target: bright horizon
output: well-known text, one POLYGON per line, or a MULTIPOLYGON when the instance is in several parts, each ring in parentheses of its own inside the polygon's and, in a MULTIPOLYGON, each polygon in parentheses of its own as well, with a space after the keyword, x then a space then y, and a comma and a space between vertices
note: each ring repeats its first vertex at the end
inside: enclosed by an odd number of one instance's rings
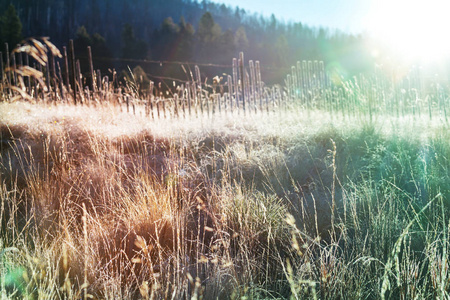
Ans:
POLYGON ((334 0, 280 0, 276 1, 268 0, 213 0, 217 3, 223 3, 233 8, 237 6, 246 10, 250 14, 257 13, 269 17, 273 14, 280 20, 287 22, 298 22, 316 28, 321 27, 338 30, 354 34, 367 33, 381 41, 380 46, 391 50, 406 60, 418 60, 422 62, 437 62, 444 58, 450 58, 450 40, 445 38, 450 27, 450 19, 445 15, 450 9, 450 3, 440 0, 334 0))

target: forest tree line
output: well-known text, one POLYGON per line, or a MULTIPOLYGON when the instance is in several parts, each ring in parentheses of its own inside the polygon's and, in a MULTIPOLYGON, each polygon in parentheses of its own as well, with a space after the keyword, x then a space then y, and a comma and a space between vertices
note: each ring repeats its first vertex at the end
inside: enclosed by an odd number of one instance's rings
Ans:
POLYGON ((224 65, 223 68, 205 67, 201 70, 210 78, 223 72, 229 72, 226 66, 230 65, 233 58, 243 51, 248 59, 259 60, 264 68, 264 78, 269 82, 277 82, 289 71, 289 67, 299 60, 322 60, 330 67, 339 67, 342 72, 350 75, 363 71, 371 65, 371 58, 365 48, 365 38, 361 35, 356 36, 323 28, 313 28, 299 22, 281 22, 273 15, 269 18, 240 9, 214 3, 205 0, 201 2, 190 0, 135 0, 129 1, 113 0, 0 0, 0 8, 3 13, 0 20, 0 42, 15 45, 24 37, 48 36, 59 47, 67 45, 69 39, 75 39, 75 53, 82 63, 82 69, 87 70, 87 45, 92 47, 95 67, 106 73, 108 69, 126 70, 140 65, 145 72, 149 74, 174 77, 182 79, 187 76, 180 64, 156 63, 160 61, 167 62, 185 62, 224 65))

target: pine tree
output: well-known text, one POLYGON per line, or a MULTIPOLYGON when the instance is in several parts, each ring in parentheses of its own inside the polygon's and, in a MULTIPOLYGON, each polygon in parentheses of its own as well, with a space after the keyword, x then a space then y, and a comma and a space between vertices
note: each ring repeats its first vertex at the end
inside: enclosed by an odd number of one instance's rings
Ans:
POLYGON ((217 53, 220 46, 220 38, 222 35, 222 29, 214 20, 210 12, 206 12, 201 18, 198 27, 197 37, 199 42, 197 46, 198 48, 197 54, 202 61, 211 61, 215 58, 217 53))
POLYGON ((146 59, 148 52, 148 45, 142 40, 138 40, 135 36, 133 28, 129 23, 124 25, 122 32, 122 46, 123 44, 122 53, 122 58, 142 59, 146 59))
POLYGON ((207 12, 201 17, 198 28, 198 35, 201 42, 206 44, 209 43, 213 42, 218 38, 220 37, 221 33, 221 27, 217 24, 215 23, 211 13, 207 12))
POLYGON ((5 12, 1 17, 0 22, 0 28, 1 40, 2 44, 5 43, 9 44, 10 48, 14 48, 16 45, 22 41, 22 24, 17 14, 14 5, 10 4, 5 12))
POLYGON ((82 26, 77 29, 76 36, 74 43, 75 49, 75 53, 84 53, 86 50, 87 46, 92 46, 92 41, 90 36, 85 27, 86 26, 82 26))
POLYGON ((194 36, 195 32, 194 28, 192 24, 186 22, 183 16, 180 19, 179 26, 180 30, 179 31, 179 44, 178 44, 176 56, 178 60, 184 60, 188 61, 192 59, 194 43, 194 36))
POLYGON ((234 44, 236 48, 240 51, 244 51, 244 53, 247 49, 248 51, 249 43, 244 26, 240 26, 236 32, 235 31, 234 40, 234 44))
MULTIPOLYGON (((107 45, 104 37, 97 33, 90 35, 84 26, 77 28, 76 37, 74 41, 75 53, 83 57, 87 57, 87 47, 91 46, 92 55, 94 60, 95 68, 98 68, 104 71, 108 70, 112 63, 109 59, 113 56, 112 55, 107 45)), ((88 60, 81 58, 80 61, 87 66, 88 60)), ((83 64, 82 67, 83 70, 83 64)))

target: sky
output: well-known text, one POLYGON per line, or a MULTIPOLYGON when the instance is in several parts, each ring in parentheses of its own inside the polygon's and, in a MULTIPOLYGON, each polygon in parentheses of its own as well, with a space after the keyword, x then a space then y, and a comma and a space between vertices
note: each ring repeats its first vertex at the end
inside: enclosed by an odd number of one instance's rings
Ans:
POLYGON ((367 29, 367 16, 370 14, 371 2, 362 0, 214 0, 214 2, 221 3, 234 7, 239 6, 247 11, 259 13, 265 16, 269 16, 273 13, 277 18, 286 21, 294 21, 316 27, 322 26, 334 29, 338 29, 353 33, 359 33, 367 29))

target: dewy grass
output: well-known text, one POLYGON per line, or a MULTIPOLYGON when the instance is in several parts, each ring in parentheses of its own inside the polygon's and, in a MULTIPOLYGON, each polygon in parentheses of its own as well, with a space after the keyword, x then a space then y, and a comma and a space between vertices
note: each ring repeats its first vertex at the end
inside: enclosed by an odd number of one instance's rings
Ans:
POLYGON ((18 103, 0 103, 1 121, 0 184, 0 240, 1 298, 15 298, 175 299, 204 298, 378 299, 382 297, 393 299, 444 299, 449 296, 450 282, 448 270, 450 173, 448 132, 445 124, 406 120, 375 119, 363 125, 334 117, 332 123, 328 114, 312 110, 309 114, 285 112, 261 118, 234 119, 224 115, 211 120, 188 118, 174 122, 129 115, 112 106, 86 107, 18 103))

